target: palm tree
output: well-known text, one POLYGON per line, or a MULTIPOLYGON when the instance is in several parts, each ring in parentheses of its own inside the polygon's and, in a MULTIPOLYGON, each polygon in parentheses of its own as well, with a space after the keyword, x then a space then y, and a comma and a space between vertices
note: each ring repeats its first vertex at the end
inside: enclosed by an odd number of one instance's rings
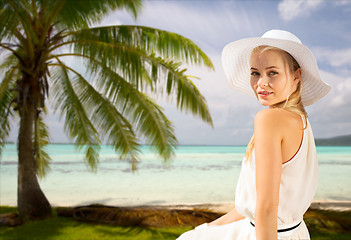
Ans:
POLYGON ((16 0, 0 0, 0 47, 1 51, 0 116, 0 155, 11 127, 10 122, 14 117, 19 116, 18 153, 18 210, 23 219, 36 219, 51 216, 51 206, 40 188, 37 177, 43 177, 49 168, 50 157, 44 150, 49 141, 48 129, 43 119, 46 113, 47 98, 53 101, 52 108, 61 114, 67 135, 73 140, 77 147, 85 152, 85 158, 89 166, 95 171, 98 162, 100 145, 102 141, 112 144, 117 154, 123 159, 130 160, 134 170, 138 159, 141 137, 149 144, 154 146, 158 154, 166 161, 173 155, 177 141, 172 124, 161 108, 149 95, 162 94, 175 99, 178 109, 192 113, 212 126, 212 120, 204 98, 181 66, 182 63, 202 65, 213 69, 212 63, 199 47, 190 40, 177 34, 148 27, 136 26, 109 26, 88 28, 93 24, 98 22, 106 14, 116 9, 124 9, 136 16, 141 7, 140 0, 16 0), (67 58, 74 58, 84 62, 87 72, 83 74, 67 63, 67 58))

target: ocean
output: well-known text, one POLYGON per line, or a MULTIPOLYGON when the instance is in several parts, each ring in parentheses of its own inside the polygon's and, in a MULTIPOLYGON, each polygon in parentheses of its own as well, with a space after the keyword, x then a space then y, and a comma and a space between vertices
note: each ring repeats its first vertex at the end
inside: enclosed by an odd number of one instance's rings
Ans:
MULTIPOLYGON (((100 152, 100 161, 97 172, 92 172, 83 161, 84 153, 76 151, 74 145, 66 144, 51 144, 46 148, 52 158, 51 170, 44 179, 39 180, 41 187, 50 202, 53 206, 72 206, 96 203, 121 206, 148 205, 196 204, 207 203, 234 203, 235 189, 240 170, 242 159, 246 150, 246 146, 178 146, 175 157, 167 163, 163 163, 161 159, 157 157, 149 146, 143 146, 137 172, 132 172, 130 162, 120 160, 114 152, 111 146, 103 145, 100 152)), ((319 163, 319 186, 314 201, 351 201, 351 147, 340 147, 318 146, 317 151, 319 163)), ((15 144, 7 144, 0 160, 0 205, 6 205, 15 206, 17 199, 17 150, 15 144)))

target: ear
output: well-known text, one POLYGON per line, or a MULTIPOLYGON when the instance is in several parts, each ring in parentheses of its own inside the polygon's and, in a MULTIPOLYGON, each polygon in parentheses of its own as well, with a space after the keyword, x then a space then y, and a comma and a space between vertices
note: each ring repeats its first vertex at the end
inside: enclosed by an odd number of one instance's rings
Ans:
POLYGON ((301 68, 299 68, 295 71, 294 76, 294 84, 297 85, 298 83, 299 81, 300 83, 301 79, 302 72, 301 68))

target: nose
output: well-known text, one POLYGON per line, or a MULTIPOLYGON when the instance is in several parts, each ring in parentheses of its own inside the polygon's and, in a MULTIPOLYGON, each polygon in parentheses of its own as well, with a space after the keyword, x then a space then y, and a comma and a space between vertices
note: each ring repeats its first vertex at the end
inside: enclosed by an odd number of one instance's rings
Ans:
POLYGON ((260 86, 268 86, 268 79, 264 77, 260 77, 257 82, 257 85, 260 86))

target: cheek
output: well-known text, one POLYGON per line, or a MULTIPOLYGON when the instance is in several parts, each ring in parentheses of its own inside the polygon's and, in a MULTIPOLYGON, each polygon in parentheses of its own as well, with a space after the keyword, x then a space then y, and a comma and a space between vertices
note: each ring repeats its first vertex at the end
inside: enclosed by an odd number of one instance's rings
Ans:
POLYGON ((257 91, 256 93, 257 88, 257 84, 256 81, 255 81, 251 79, 250 80, 251 87, 256 97, 258 98, 257 91))
POLYGON ((283 78, 275 79, 271 82, 271 87, 277 91, 281 92, 288 91, 288 90, 290 87, 290 85, 285 77, 281 77, 283 78))
POLYGON ((253 90, 255 90, 257 87, 256 81, 251 78, 250 79, 250 83, 253 90))

